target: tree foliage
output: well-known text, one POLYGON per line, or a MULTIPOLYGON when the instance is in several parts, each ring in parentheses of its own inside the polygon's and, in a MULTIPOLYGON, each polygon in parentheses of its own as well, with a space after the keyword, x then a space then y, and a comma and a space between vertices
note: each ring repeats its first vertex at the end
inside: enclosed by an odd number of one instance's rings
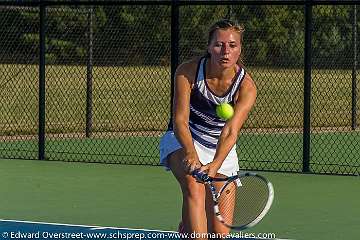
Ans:
MULTIPOLYGON (((94 63, 100 65, 166 65, 170 63, 171 10, 169 6, 98 6, 91 9, 86 6, 64 6, 60 7, 48 7, 46 14, 46 51, 47 63, 54 64, 86 64, 89 44, 89 15, 92 10, 93 18, 92 28, 94 33, 93 37, 94 63)), ((245 62, 250 65, 281 67, 302 67, 304 60, 304 6, 279 5, 275 6, 265 5, 255 6, 239 5, 231 7, 231 18, 237 20, 245 26, 244 42, 245 62)), ((329 6, 325 5, 313 7, 313 28, 312 35, 313 65, 321 67, 345 67, 350 66, 353 49, 352 36, 352 6, 329 6)), ((39 49, 39 13, 37 8, 0 8, 0 43, 5 47, 0 50, 1 61, 18 63, 25 62, 37 62, 39 49)), ((180 11, 180 47, 181 61, 194 55, 205 52, 207 41, 207 32, 210 25, 220 18, 229 17, 229 8, 225 6, 181 6, 180 11)))

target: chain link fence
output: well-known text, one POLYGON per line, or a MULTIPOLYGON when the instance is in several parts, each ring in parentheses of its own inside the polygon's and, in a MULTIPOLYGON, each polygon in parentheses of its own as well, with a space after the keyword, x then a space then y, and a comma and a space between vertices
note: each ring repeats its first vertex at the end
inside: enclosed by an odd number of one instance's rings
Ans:
MULTIPOLYGON (((100 5, 63 4, 46 6, 45 31, 46 62, 45 159, 50 160, 158 165, 158 145, 161 134, 166 130, 170 114, 171 92, 171 69, 172 37, 178 37, 179 45, 178 57, 181 62, 204 53, 206 49, 208 28, 213 22, 224 17, 237 20, 245 26, 244 45, 246 69, 255 79, 258 90, 258 99, 238 141, 238 150, 241 166, 245 169, 301 172, 303 168, 304 110, 304 73, 305 23, 304 4, 283 5, 215 4, 204 1, 198 4, 175 4, 155 1, 145 5, 138 5, 133 0, 132 4, 118 3, 110 6, 100 5), (173 7, 178 7, 179 34, 171 31, 173 7)), ((310 171, 318 173, 360 174, 360 137, 357 126, 359 113, 357 107, 359 74, 354 74, 354 53, 359 52, 359 34, 353 31, 360 26, 359 11, 352 5, 313 5, 312 10, 312 43, 310 171)), ((39 148, 38 141, 39 115, 40 11, 38 6, 0 6, 0 75, 0 158, 37 159, 39 148)))

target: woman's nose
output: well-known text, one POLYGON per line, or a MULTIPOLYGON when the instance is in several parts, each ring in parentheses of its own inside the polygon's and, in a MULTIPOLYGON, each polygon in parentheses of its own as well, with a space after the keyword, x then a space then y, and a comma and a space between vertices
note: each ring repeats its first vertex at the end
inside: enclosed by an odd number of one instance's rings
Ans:
POLYGON ((224 54, 229 53, 229 45, 228 47, 225 43, 222 48, 222 51, 224 54))

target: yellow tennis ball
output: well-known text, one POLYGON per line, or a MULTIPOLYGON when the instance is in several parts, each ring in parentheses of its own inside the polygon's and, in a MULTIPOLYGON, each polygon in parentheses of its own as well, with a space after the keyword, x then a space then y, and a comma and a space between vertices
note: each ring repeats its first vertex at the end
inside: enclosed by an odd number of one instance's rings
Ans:
POLYGON ((228 103, 222 103, 216 107, 216 112, 217 116, 224 120, 227 120, 231 118, 234 114, 234 110, 232 106, 228 103))

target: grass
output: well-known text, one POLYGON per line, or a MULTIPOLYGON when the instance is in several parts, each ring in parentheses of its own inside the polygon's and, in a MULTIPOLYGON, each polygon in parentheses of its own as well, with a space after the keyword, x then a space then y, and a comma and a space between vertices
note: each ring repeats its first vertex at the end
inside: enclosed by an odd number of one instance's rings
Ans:
MULTIPOLYGON (((170 69, 166 67, 93 67, 93 125, 94 131, 126 131, 161 130, 165 129, 168 121, 170 105, 170 69)), ((254 68, 249 69, 258 86, 258 97, 257 102, 246 125, 249 128, 301 128, 303 120, 303 71, 299 69, 276 69, 254 68)), ((86 102, 86 66, 46 66, 46 128, 48 133, 83 132, 85 128, 86 102)), ((0 135, 33 134, 37 132, 38 110, 38 66, 32 65, 0 65, 0 135)), ((312 127, 351 126, 351 71, 343 70, 314 70, 312 84, 312 127)))
MULTIPOLYGON (((42 161, 25 161, 0 159, 0 191, 3 195, 0 199, 0 218, 9 219, 106 226, 171 230, 176 230, 181 215, 181 195, 180 190, 172 174, 159 167, 95 164, 70 163, 42 161)), ((335 239, 356 239, 358 235, 358 217, 360 213, 358 202, 360 195, 360 177, 348 176, 331 176, 304 174, 290 174, 262 172, 274 185, 275 197, 273 205, 267 216, 256 226, 246 232, 265 233, 275 233, 278 238, 303 240, 312 239, 322 240, 335 239)))
MULTIPOLYGON (((254 128, 273 128, 302 127, 303 123, 303 93, 303 69, 266 69, 250 68, 249 70, 256 82, 258 90, 258 95, 257 102, 249 120, 248 126, 254 128)), ((314 69, 312 74, 311 121, 312 127, 328 127, 351 126, 351 71, 345 70, 318 70, 314 69)), ((358 75, 357 79, 359 82, 360 78, 358 75)), ((359 94, 356 99, 359 101, 359 94)), ((356 116, 359 117, 359 112, 356 116)))
MULTIPOLYGON (((157 129, 163 129, 166 125, 168 120, 170 100, 170 76, 169 69, 160 67, 93 67, 93 131, 137 131, 157 129)), ((64 133, 69 132, 81 132, 85 130, 86 102, 86 68, 79 66, 47 66, 46 77, 46 128, 48 132, 64 133)), ((0 126, 5 126, 0 129, 0 135, 33 134, 37 132, 38 99, 38 83, 37 66, 25 65, 0 65, 0 84, 5 87, 1 89, 0 102, 0 126)))
MULTIPOLYGON (((93 67, 93 131, 97 134, 106 134, 102 137, 84 138, 86 99, 86 68, 82 66, 46 66, 46 131, 47 135, 46 158, 52 160, 145 164, 158 165, 158 135, 150 134, 149 131, 165 131, 168 121, 170 105, 170 69, 165 67, 93 67), (112 132, 129 132, 127 137, 116 137, 112 132), (74 134, 74 138, 70 139, 66 134, 74 134), (49 135, 55 132, 59 135, 49 135), (107 133, 111 137, 104 137, 107 133)), ((298 69, 270 69, 249 67, 249 71, 255 80, 258 88, 257 102, 245 126, 247 130, 239 139, 239 154, 242 166, 248 169, 259 169, 297 171, 302 171, 302 135, 297 133, 302 129, 303 115, 303 71, 298 69)), ((315 70, 313 72, 312 89, 311 122, 313 129, 321 128, 311 134, 311 170, 315 172, 338 173, 359 173, 360 159, 356 153, 360 151, 359 142, 359 131, 347 131, 351 123, 351 72, 346 70, 315 70), (328 133, 329 128, 337 132, 328 133)), ((13 136, 14 139, 4 138, 0 143, 1 157, 32 159, 37 159, 37 139, 29 140, 18 135, 37 135, 38 120, 38 65, 0 65, 0 136, 13 136)))

